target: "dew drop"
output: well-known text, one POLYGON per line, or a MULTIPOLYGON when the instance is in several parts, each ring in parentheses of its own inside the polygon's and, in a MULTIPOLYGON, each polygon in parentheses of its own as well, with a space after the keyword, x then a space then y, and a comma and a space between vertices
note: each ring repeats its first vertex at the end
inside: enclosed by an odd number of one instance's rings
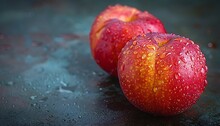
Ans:
POLYGON ((206 84, 208 83, 206 79, 204 82, 204 85, 208 85, 206 84))
POLYGON ((159 69, 158 74, 161 74, 163 72, 160 70, 159 69))
POLYGON ((185 57, 183 56, 180 57, 181 61, 184 61, 182 62, 187 63, 187 61, 185 57))
POLYGON ((15 84, 14 83, 13 81, 9 81, 8 80, 7 85, 11 86, 15 84))
POLYGON ((155 46, 151 45, 147 45, 148 50, 149 49, 156 50, 155 46))
POLYGON ((201 73, 205 74, 203 73, 205 73, 205 69, 203 67, 201 70, 201 73))
POLYGON ((186 51, 185 54, 188 55, 189 53, 189 51, 186 51))
POLYGON ((164 68, 165 71, 169 69, 169 67, 167 66, 165 67, 164 68))
POLYGON ((142 57, 142 59, 145 59, 146 58, 146 54, 143 54, 142 57))
POLYGON ((137 51, 135 51, 132 53, 136 55, 137 53, 137 51))
POLYGON ((155 88, 154 86, 153 91, 156 92, 157 90, 156 86, 155 88))
POLYGON ((166 54, 166 56, 171 55, 170 51, 169 53, 166 54))
POLYGON ((172 49, 175 47, 171 46, 169 47, 172 49))
POLYGON ((208 69, 207 65, 206 67, 205 65, 205 71, 209 70, 208 69))
POLYGON ((38 96, 30 96, 30 99, 33 100, 38 96))
POLYGON ((135 41, 133 41, 133 45, 136 45, 138 43, 135 41))
POLYGON ((180 73, 176 73, 178 74, 175 74, 175 79, 179 79, 180 75, 180 73))
POLYGON ((154 53, 149 53, 148 56, 152 56, 153 54, 154 53))
POLYGON ((160 58, 164 58, 166 55, 167 54, 163 53, 160 55, 160 58))
POLYGON ((194 61, 194 57, 192 56, 190 56, 191 61, 194 61))

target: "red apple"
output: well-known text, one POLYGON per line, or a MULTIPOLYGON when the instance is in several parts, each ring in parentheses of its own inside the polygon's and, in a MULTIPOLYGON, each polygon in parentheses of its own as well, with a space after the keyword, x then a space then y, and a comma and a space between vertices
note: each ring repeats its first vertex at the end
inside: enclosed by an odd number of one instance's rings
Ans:
POLYGON ((132 38, 138 35, 147 33, 152 32, 158 32, 165 33, 165 29, 163 25, 160 20, 155 17, 151 14, 146 11, 142 12, 138 10, 135 8, 127 6, 116 5, 114 6, 110 6, 97 16, 92 26, 90 34, 90 45, 92 54, 97 64, 107 72, 111 75, 117 76, 117 68, 118 56, 122 49, 126 43, 128 41, 132 38))
POLYGON ((173 115, 178 114, 184 111, 189 108, 194 104, 200 96, 204 89, 207 84, 206 77, 207 71, 206 60, 198 45, 193 42, 187 38, 172 34, 152 33, 148 33, 148 34, 136 37, 128 42, 124 47, 121 52, 119 56, 118 65, 118 75, 121 87, 124 93, 127 98, 133 105, 142 110, 146 112, 152 113, 156 115, 173 115))

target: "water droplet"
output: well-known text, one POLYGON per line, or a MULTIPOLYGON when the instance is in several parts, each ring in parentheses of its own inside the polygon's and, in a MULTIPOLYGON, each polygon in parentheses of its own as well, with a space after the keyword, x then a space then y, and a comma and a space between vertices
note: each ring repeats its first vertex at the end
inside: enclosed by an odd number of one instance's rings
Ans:
POLYGON ((161 74, 163 72, 160 70, 158 70, 158 74, 161 74))
POLYGON ((34 103, 30 105, 32 106, 33 107, 34 107, 38 104, 34 103))
POLYGON ((69 85, 65 82, 61 80, 60 82, 63 86, 67 87, 65 86, 69 85))
POLYGON ((180 56, 181 61, 185 63, 187 63, 187 61, 184 56, 180 56))
POLYGON ((171 55, 170 51, 169 53, 166 53, 166 57, 167 56, 171 55))
POLYGON ((135 51, 132 53, 136 55, 137 53, 137 51, 135 51))
POLYGON ((189 53, 189 51, 186 51, 185 54, 188 55, 189 53))
POLYGON ((160 58, 164 58, 166 55, 166 53, 162 53, 160 56, 160 58))
POLYGON ((165 67, 164 68, 165 71, 169 69, 169 67, 167 66, 165 67))
POLYGON ((146 58, 146 54, 143 54, 142 57, 142 59, 145 59, 146 58))
POLYGON ((192 56, 190 56, 191 61, 194 61, 195 58, 192 56))
POLYGON ((96 75, 96 72, 94 71, 91 73, 94 75, 96 75))
POLYGON ((169 47, 172 49, 175 47, 171 46, 169 47))
POLYGON ((207 65, 206 67, 205 65, 205 71, 209 70, 208 69, 207 65))
POLYGON ((175 79, 179 79, 180 75, 180 73, 176 73, 178 74, 175 74, 175 79))
POLYGON ((153 53, 148 53, 148 56, 153 56, 153 53))
POLYGON ((123 54, 125 55, 126 53, 127 52, 123 50, 123 54))
POLYGON ((23 91, 27 91, 27 88, 23 88, 23 91))
POLYGON ((153 91, 156 92, 157 90, 156 86, 155 88, 154 86, 153 91))
POLYGON ((203 73, 205 73, 205 69, 203 67, 201 70, 201 73, 205 74, 203 73))
POLYGON ((30 96, 30 99, 33 100, 38 96, 30 96))
POLYGON ((48 100, 48 96, 47 98, 46 96, 42 98, 38 101, 40 102, 44 102, 48 100))
POLYGON ((156 47, 152 45, 147 45, 148 50, 149 49, 156 50, 156 47))
POLYGON ((13 81, 9 81, 8 80, 7 85, 11 86, 15 84, 14 83, 13 81))
POLYGON ((136 45, 138 43, 135 41, 133 41, 133 45, 136 45))
POLYGON ((208 85, 206 84, 208 83, 206 79, 204 82, 204 85, 208 85))

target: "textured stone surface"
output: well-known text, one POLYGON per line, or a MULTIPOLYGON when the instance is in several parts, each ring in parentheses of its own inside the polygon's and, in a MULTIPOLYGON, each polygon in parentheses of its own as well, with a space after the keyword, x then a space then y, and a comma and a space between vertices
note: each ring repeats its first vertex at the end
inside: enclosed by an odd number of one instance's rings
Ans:
POLYGON ((198 102, 189 110, 179 115, 171 117, 156 117, 140 111, 131 105, 124 96, 119 86, 118 80, 109 76, 97 66, 90 53, 88 36, 91 25, 96 15, 108 5, 113 5, 117 3, 116 0, 108 1, 100 1, 102 0, 90 1, 82 0, 78 1, 38 0, 26 0, 14 1, 2 0, 0 6, 0 110, 0 119, 1 125, 35 125, 39 126, 44 125, 207 125, 220 125, 220 78, 220 69, 219 24, 220 20, 219 13, 218 1, 208 1, 210 0, 197 1, 183 0, 178 2, 173 0, 163 1, 149 1, 145 2, 129 1, 122 0, 119 4, 124 4, 136 7, 142 10, 147 10, 156 16, 164 22, 167 32, 174 33, 190 38, 199 45, 206 57, 209 70, 208 75, 208 85, 198 102))

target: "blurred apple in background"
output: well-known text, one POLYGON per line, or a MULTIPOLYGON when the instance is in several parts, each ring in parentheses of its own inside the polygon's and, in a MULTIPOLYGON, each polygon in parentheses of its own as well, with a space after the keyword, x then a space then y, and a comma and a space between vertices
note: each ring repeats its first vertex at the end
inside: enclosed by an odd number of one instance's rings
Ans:
POLYGON ((90 34, 90 45, 92 54, 97 64, 108 73, 113 76, 117 76, 117 68, 118 56, 124 46, 129 40, 138 35, 153 32, 159 32, 164 33, 166 32, 164 27, 160 20, 148 12, 146 11, 142 12, 133 7, 118 5, 114 5, 116 6, 110 6, 98 15, 95 20, 92 26, 90 34))

